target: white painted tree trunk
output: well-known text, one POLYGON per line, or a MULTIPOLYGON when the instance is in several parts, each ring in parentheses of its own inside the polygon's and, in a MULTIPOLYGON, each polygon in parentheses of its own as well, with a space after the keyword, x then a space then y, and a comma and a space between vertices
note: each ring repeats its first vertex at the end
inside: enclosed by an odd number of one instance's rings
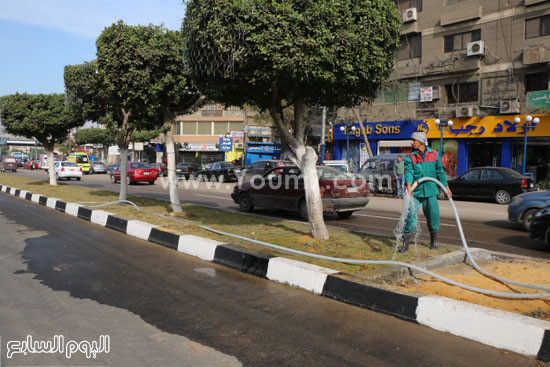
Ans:
POLYGON ((121 157, 120 164, 120 170, 121 174, 120 179, 120 187, 119 200, 127 200, 127 181, 126 183, 127 177, 128 155, 128 146, 120 147, 119 145, 120 159, 121 157))
POLYGON ((308 219, 310 226, 311 235, 316 239, 325 240, 329 240, 329 234, 324 222, 323 213, 323 207, 319 184, 319 179, 317 173, 316 165, 318 156, 314 149, 312 147, 301 145, 296 150, 296 157, 300 164, 300 168, 304 177, 305 192, 308 211, 308 219))
POLYGON ((55 161, 53 147, 50 150, 50 148, 45 146, 46 154, 47 152, 48 162, 48 166, 49 184, 52 185, 57 185, 56 175, 55 168, 55 161))
POLYGON ((165 137, 167 156, 167 166, 168 174, 169 190, 170 200, 173 212, 179 213, 183 212, 180 201, 179 196, 177 181, 176 170, 176 162, 174 142, 173 136, 172 129, 170 129, 166 132, 165 137))

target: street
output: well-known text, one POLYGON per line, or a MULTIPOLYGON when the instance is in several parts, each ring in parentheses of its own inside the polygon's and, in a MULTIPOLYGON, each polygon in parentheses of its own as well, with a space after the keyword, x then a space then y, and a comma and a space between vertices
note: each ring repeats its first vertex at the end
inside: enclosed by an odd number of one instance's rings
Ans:
POLYGON ((0 229, 2 236, 0 251, 1 293, 0 322, 2 361, 7 365, 96 365, 129 366, 133 365, 236 366, 410 366, 537 366, 536 361, 388 316, 351 306, 196 259, 169 249, 138 240, 2 193, 0 197, 0 229), (95 359, 86 359, 82 353, 75 353, 69 360, 63 354, 14 354, 9 361, 4 351, 9 341, 24 340, 30 335, 35 340, 50 340, 56 335, 63 335, 65 340, 98 340, 101 334, 109 336, 110 348, 109 353, 98 353, 95 359))
MULTIPOLYGON (((528 233, 518 225, 508 221, 507 206, 488 202, 473 202, 457 200, 455 202, 469 246, 483 248, 493 251, 546 259, 550 258, 550 250, 544 245, 531 240, 528 233)), ((325 217, 327 225, 340 227, 352 231, 388 236, 392 235, 400 215, 402 202, 396 198, 377 196, 371 196, 371 200, 365 209, 357 212, 349 219, 341 219, 330 214, 325 217)), ((238 207, 230 197, 235 183, 224 183, 218 188, 209 183, 190 182, 189 188, 184 188, 180 180, 180 201, 186 203, 233 211, 238 211, 238 207)), ((440 242, 462 247, 455 218, 449 200, 440 201, 441 219, 440 242)), ((128 191, 130 195, 144 196, 169 201, 169 193, 158 179, 155 185, 140 184, 128 186, 128 191)), ((108 175, 100 174, 84 175, 81 181, 63 181, 63 183, 86 186, 115 192, 119 192, 119 184, 111 184, 108 175)), ((297 214, 279 212, 261 209, 256 209, 253 213, 268 216, 283 216, 289 219, 300 220, 297 214)), ((30 178, 45 179, 46 174, 42 171, 27 171, 19 169, 16 174, 30 178)), ((429 241, 429 235, 424 216, 420 215, 422 240, 429 241)))

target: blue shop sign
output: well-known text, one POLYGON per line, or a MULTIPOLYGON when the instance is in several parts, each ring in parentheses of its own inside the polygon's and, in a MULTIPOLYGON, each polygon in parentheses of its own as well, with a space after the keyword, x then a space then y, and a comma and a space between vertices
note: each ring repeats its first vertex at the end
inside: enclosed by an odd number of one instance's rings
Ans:
POLYGON ((220 137, 219 144, 219 151, 225 151, 223 152, 232 151, 233 144, 232 143, 232 138, 226 138, 220 137))
MULTIPOLYGON (((397 121, 375 122, 363 123, 366 130, 368 139, 377 140, 392 140, 409 139, 412 133, 418 131, 423 131, 427 133, 429 130, 429 125, 423 120, 406 120, 402 121, 397 121)), ((332 140, 363 139, 363 134, 359 123, 354 123, 352 124, 334 124, 331 133, 332 140), (341 127, 344 127, 344 131, 341 131, 341 127), (355 130, 351 129, 354 125, 355 130)))

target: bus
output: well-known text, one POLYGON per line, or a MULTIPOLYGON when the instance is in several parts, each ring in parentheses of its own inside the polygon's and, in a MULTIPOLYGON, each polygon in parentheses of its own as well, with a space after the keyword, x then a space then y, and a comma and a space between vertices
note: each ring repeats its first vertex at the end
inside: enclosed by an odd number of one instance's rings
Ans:
POLYGON ((83 152, 74 152, 76 153, 71 153, 68 158, 68 161, 74 162, 78 164, 81 168, 83 173, 88 174, 90 173, 90 159, 87 153, 83 152))

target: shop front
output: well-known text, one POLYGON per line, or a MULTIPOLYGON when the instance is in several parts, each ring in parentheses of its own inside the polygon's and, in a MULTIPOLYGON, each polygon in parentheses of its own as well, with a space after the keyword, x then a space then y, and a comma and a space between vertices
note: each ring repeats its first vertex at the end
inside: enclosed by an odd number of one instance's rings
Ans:
POLYGON ((179 151, 180 154, 179 161, 184 162, 194 162, 202 165, 203 164, 220 161, 225 161, 225 151, 219 151, 218 147, 216 143, 181 143, 179 151))

